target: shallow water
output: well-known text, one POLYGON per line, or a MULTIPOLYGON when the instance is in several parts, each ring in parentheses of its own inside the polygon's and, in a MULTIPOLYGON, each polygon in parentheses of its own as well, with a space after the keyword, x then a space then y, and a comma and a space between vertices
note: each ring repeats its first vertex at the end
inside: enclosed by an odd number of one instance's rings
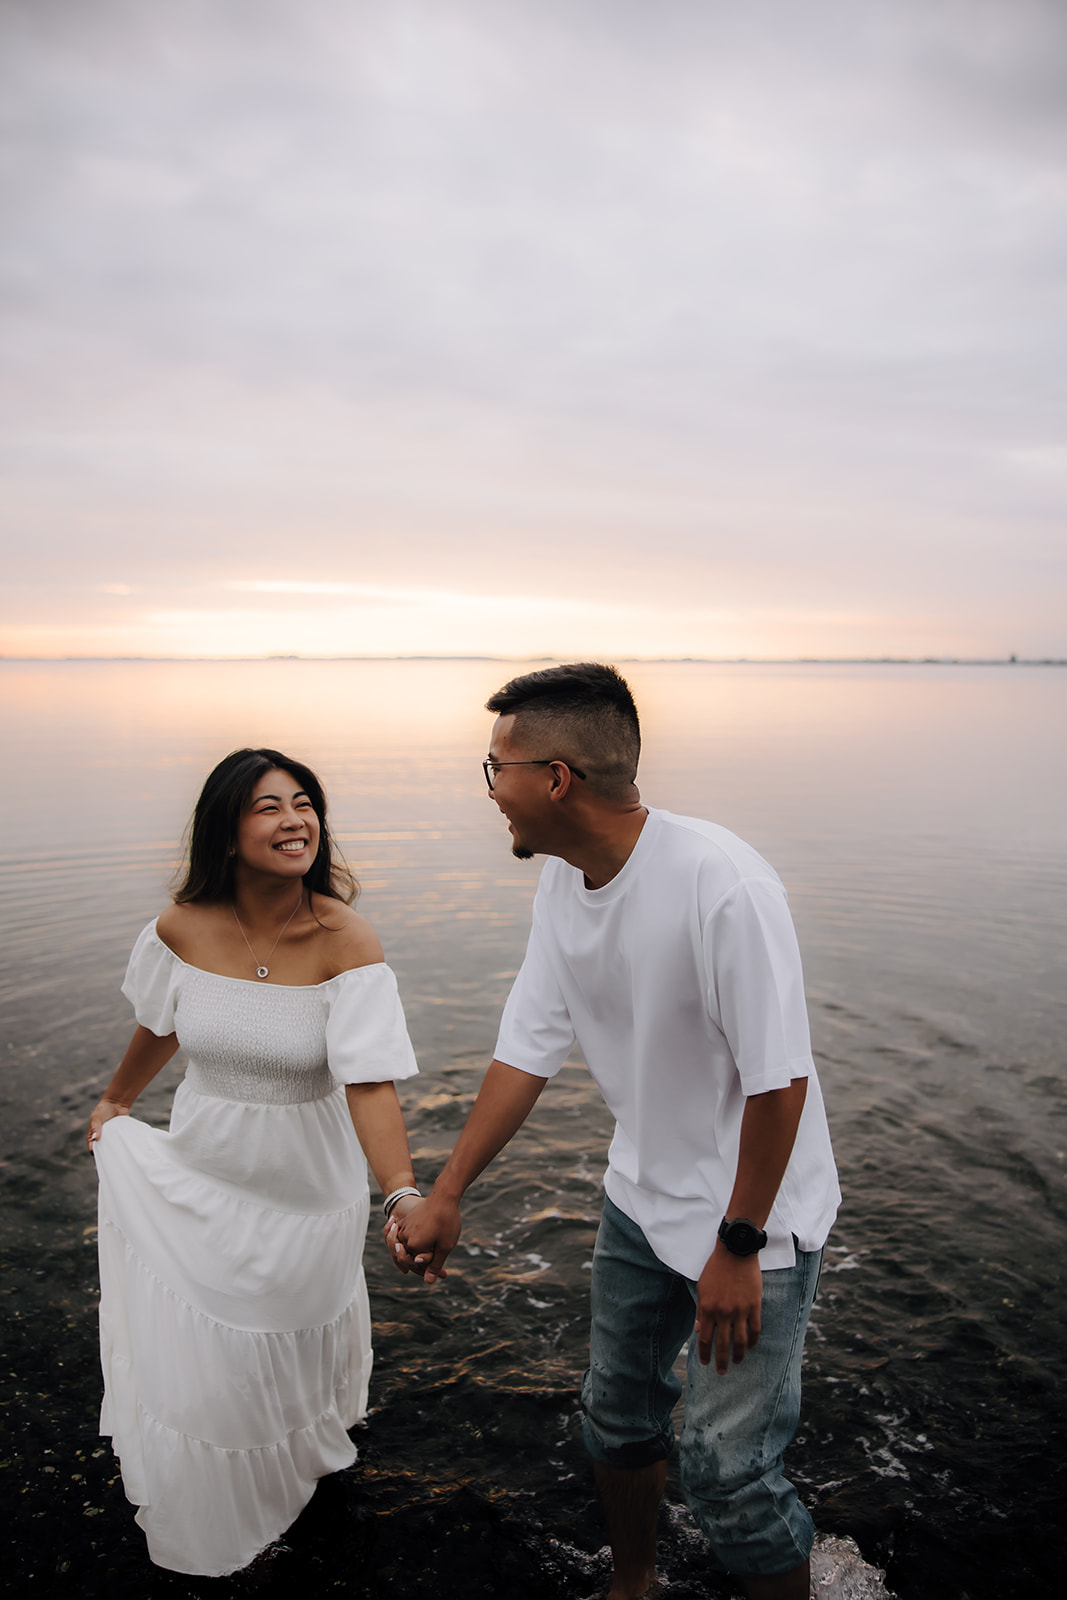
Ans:
MULTIPOLYGON (((646 730, 641 789, 650 803, 724 822, 764 851, 787 883, 804 953, 813 1035, 846 1195, 808 1345, 805 1421, 791 1461, 823 1529, 855 1536, 901 1597, 1049 1594, 1063 1558, 1064 1313, 1067 856, 1063 814, 1067 671, 1033 668, 640 665, 629 668, 646 730)), ((135 932, 162 906, 182 829, 205 770, 236 743, 269 743, 311 762, 326 780, 334 822, 399 980, 423 1074, 404 1092, 420 1176, 431 1178, 460 1126, 491 1050, 500 1007, 523 950, 538 864, 515 863, 478 769, 491 721, 479 707, 512 669, 498 662, 276 663, 0 663, 1 727, 17 808, 0 841, 5 1072, 2 1087, 5 1292, 11 1313, 10 1414, 23 1417, 24 1445, 8 1455, 20 1571, 32 1589, 44 1575, 56 1593, 94 1593, 101 1572, 141 1593, 148 1569, 94 1428, 93 1174, 81 1144, 85 1119, 131 1027, 118 985, 135 932), (78 1523, 53 1545, 57 1500, 78 1523)), ((602 1540, 576 1427, 575 1390, 584 1361, 585 1288, 610 1120, 577 1063, 550 1087, 525 1130, 473 1191, 450 1282, 430 1294, 395 1275, 373 1239, 367 1257, 376 1321, 377 1369, 363 1465, 347 1488, 366 1594, 420 1594, 419 1564, 460 1526, 467 1593, 587 1593, 602 1540)), ((665 1514, 666 1550, 679 1594, 716 1594, 677 1510, 665 1514)), ((311 1518, 299 1569, 332 1586, 311 1518)), ((145 1095, 140 1114, 164 1122, 177 1071, 145 1095)))

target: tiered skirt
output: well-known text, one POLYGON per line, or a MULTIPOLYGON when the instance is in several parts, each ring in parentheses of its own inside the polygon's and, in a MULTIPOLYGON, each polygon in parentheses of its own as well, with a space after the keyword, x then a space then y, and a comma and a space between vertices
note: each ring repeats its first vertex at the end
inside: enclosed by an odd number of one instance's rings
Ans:
POLYGON ((238 1571, 288 1528, 309 1500, 320 1477, 352 1464, 357 1454, 347 1432, 365 1414, 371 1363, 370 1318, 362 1261, 369 1205, 365 1168, 340 1090, 323 1100, 295 1105, 249 1105, 198 1095, 187 1083, 179 1088, 169 1133, 128 1117, 109 1120, 96 1147, 100 1186, 101 1351, 105 1388, 100 1432, 110 1435, 154 1563, 182 1573, 219 1576, 238 1571))

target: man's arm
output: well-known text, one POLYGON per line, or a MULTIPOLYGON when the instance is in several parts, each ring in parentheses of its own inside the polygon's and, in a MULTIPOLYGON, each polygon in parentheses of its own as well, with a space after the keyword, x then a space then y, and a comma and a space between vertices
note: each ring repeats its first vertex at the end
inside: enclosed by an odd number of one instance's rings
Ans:
POLYGON ((434 1282, 461 1233, 460 1199, 468 1187, 522 1126, 548 1080, 493 1059, 470 1114, 445 1167, 428 1197, 385 1231, 400 1271, 418 1270, 428 1284, 434 1282))
MULTIPOLYGON (((788 1087, 750 1096, 746 1101, 741 1128, 737 1170, 726 1216, 746 1218, 762 1229, 767 1221, 791 1155, 807 1092, 807 1078, 793 1079, 788 1087)), ((758 1253, 746 1258, 733 1255, 720 1240, 706 1263, 698 1283, 696 1327, 699 1359, 704 1364, 710 1363, 713 1343, 717 1373, 727 1373, 731 1350, 736 1363, 757 1343, 761 1325, 762 1277, 758 1253)))

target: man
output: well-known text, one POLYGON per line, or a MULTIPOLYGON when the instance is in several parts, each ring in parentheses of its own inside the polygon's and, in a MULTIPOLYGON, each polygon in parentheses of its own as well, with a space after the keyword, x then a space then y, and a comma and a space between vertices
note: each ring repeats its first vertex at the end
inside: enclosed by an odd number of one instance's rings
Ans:
POLYGON ((484 768, 492 797, 507 820, 516 857, 546 855, 525 959, 506 1004, 495 1054, 470 1117, 430 1196, 387 1233, 399 1266, 434 1281, 461 1231, 459 1202, 466 1188, 516 1132, 576 1041, 616 1120, 593 1266, 590 1365, 583 1387, 584 1428, 611 1541, 614 1577, 607 1600, 629 1600, 655 1593, 656 1522, 673 1435, 670 1414, 681 1388, 671 1368, 687 1338, 690 1344, 680 1471, 689 1506, 724 1567, 742 1578, 753 1600, 809 1600, 812 1523, 781 1467, 798 1419, 802 1346, 825 1240, 840 1201, 827 1127, 811 1054, 799 953, 781 882, 755 851, 720 826, 643 807, 635 782, 640 744, 637 712, 628 687, 611 666, 576 664, 529 673, 506 684, 486 705, 497 715, 484 768))

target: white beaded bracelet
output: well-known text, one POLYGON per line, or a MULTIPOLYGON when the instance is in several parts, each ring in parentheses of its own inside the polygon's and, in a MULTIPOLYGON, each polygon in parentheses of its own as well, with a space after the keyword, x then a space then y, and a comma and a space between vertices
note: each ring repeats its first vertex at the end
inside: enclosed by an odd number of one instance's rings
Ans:
POLYGON ((395 1204, 401 1199, 410 1196, 422 1199, 421 1193, 415 1186, 403 1186, 393 1191, 383 1202, 383 1210, 387 1221, 395 1204))

